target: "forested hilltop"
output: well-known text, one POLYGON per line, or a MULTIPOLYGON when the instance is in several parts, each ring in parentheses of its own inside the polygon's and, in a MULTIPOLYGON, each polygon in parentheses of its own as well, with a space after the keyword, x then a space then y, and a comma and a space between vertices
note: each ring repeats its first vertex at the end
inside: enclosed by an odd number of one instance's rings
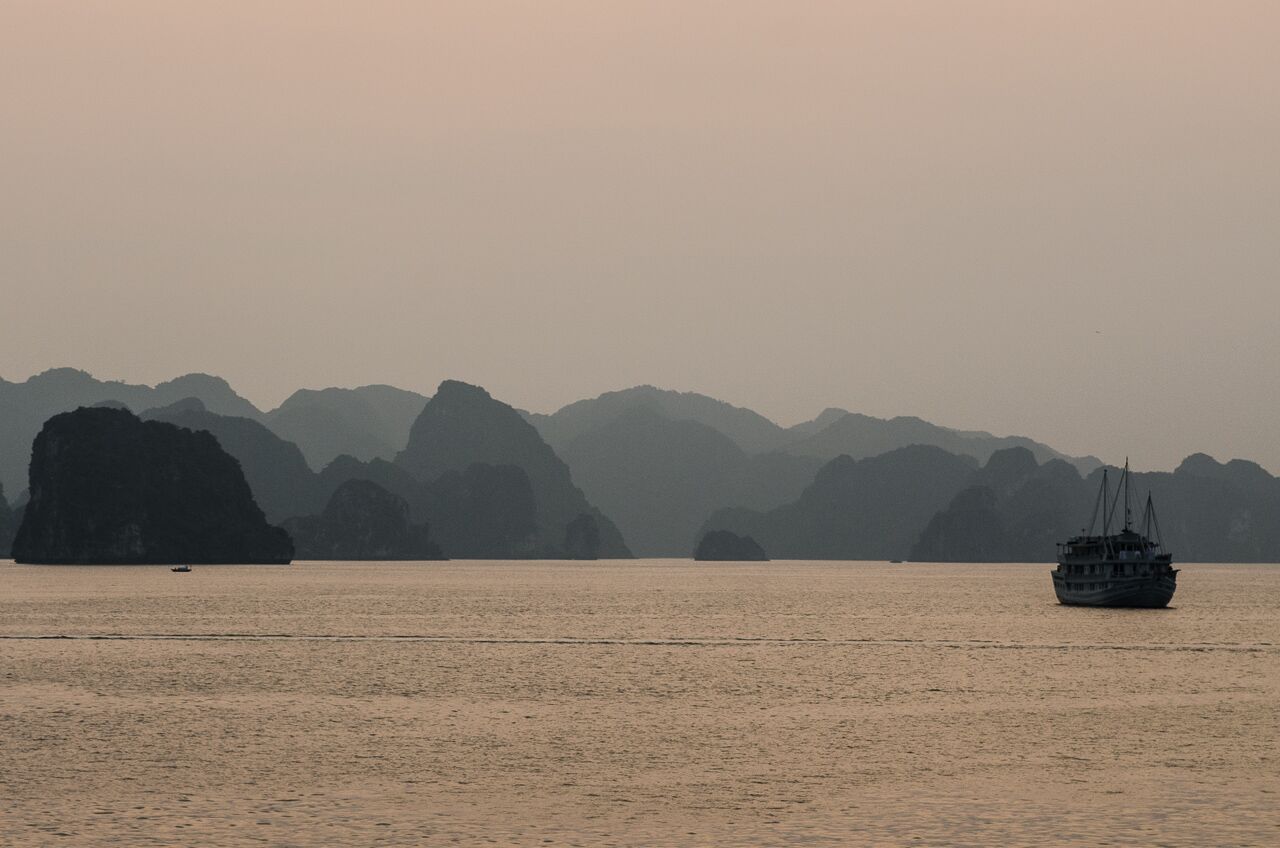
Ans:
MULTIPOLYGON (((98 380, 83 371, 56 369, 15 384, 0 380, 0 553, 5 552, 25 519, 33 441, 50 417, 82 407, 126 407, 141 418, 211 435, 236 462, 266 521, 289 530, 304 558, 529 558, 688 557, 708 532, 724 531, 752 539, 773 559, 910 559, 941 561, 1050 561, 1055 545, 1086 523, 1102 467, 1094 457, 1070 457, 1029 438, 954 430, 914 418, 878 419, 834 407, 788 429, 755 412, 705 396, 640 386, 577 402, 549 415, 522 412, 468 384, 446 380, 431 397, 388 386, 299 390, 275 410, 260 411, 219 378, 195 373, 153 387, 98 380)), ((1133 475, 1134 490, 1155 496, 1167 544, 1180 561, 1280 561, 1280 482, 1259 465, 1238 459, 1224 464, 1197 453, 1171 472, 1133 475)))

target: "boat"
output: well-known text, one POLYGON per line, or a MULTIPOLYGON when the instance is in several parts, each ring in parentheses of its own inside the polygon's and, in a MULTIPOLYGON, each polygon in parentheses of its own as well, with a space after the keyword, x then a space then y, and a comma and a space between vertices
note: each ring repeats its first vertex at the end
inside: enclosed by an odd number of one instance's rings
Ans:
POLYGON ((1058 544, 1057 567, 1052 573, 1053 585, 1059 602, 1064 605, 1139 608, 1162 608, 1167 606, 1175 593, 1178 570, 1172 567, 1172 554, 1164 549, 1152 498, 1148 492, 1141 533, 1133 526, 1129 492, 1130 472, 1127 458, 1122 480, 1110 505, 1108 475, 1105 468, 1089 528, 1080 535, 1058 544), (1111 533, 1111 519, 1120 499, 1120 488, 1123 492, 1124 524, 1119 533, 1111 533), (1100 535, 1093 535, 1101 511, 1102 531, 1100 535))
POLYGON ((176 573, 187 573, 192 571, 192 567, 188 564, 173 567, 169 570, 176 573))

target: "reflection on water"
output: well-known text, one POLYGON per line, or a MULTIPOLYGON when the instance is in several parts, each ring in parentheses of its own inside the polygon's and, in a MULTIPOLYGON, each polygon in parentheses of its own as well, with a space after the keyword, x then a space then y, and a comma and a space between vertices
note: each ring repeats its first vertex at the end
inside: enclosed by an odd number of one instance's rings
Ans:
POLYGON ((989 845, 995 842, 1271 845, 1279 838, 1280 567, 1187 565, 1170 611, 1122 611, 1059 607, 1046 566, 947 566, 838 563, 701 564, 638 560, 628 563, 295 564, 289 567, 200 567, 185 576, 161 568, 0 566, 0 845, 471 844, 727 844, 868 842, 989 845))

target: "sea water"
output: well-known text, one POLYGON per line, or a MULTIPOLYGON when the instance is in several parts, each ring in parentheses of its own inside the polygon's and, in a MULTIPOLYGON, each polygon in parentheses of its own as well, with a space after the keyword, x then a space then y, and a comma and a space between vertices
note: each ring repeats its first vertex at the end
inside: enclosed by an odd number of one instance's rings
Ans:
POLYGON ((1184 565, 1171 609, 1130 611, 1062 607, 1055 602, 1047 565, 939 565, 821 562, 721 564, 641 560, 625 562, 296 563, 291 566, 199 566, 189 575, 158 567, 32 567, 0 562, 0 845, 302 845, 520 844, 525 845, 991 844, 1276 845, 1280 837, 1280 566, 1184 565))

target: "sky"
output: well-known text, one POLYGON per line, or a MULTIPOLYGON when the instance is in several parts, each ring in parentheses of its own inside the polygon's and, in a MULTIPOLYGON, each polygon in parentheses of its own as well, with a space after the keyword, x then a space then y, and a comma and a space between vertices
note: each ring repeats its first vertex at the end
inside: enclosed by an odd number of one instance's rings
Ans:
POLYGON ((64 364, 108 378, 152 383, 194 370, 218 374, 264 409, 298 388, 388 383, 429 393, 445 377, 477 382, 508 403, 539 411, 636 383, 703 392, 793 424, 834 405, 878 416, 915 415, 946 425, 1033 436, 1063 451, 1169 470, 1191 451, 1253 459, 1280 473, 1280 60, 1280 2, 912 2, 555 2, 164 2, 8 0, 0 14, 0 376, 13 381, 64 364))

